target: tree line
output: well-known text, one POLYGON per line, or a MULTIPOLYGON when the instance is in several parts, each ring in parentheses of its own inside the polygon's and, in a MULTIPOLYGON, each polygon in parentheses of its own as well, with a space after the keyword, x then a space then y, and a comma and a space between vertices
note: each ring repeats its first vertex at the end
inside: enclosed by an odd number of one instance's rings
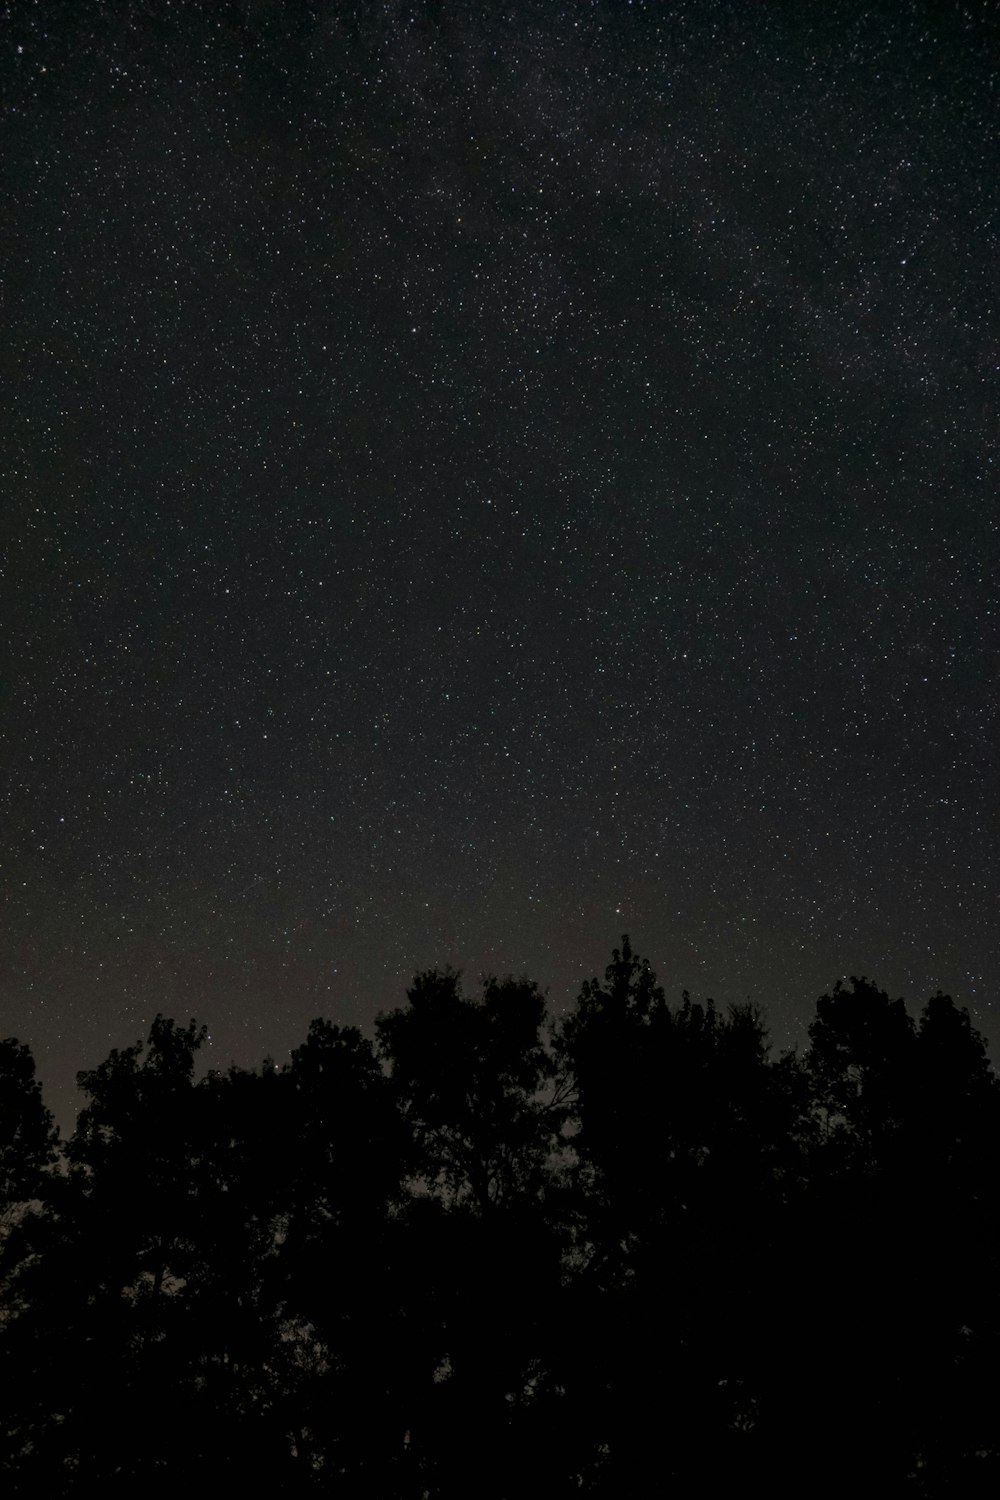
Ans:
POLYGON ((819 998, 804 1050, 773 1056, 762 1015, 753 1005, 674 1004, 626 938, 567 1014, 554 1019, 533 980, 489 978, 471 995, 451 969, 418 974, 402 1007, 377 1019, 374 1037, 318 1019, 286 1063, 194 1077, 205 1028, 156 1017, 147 1038, 78 1076, 85 1103, 71 1137, 59 1141, 24 1045, 0 1041, 0 1482, 11 1495, 175 1496, 178 1484, 227 1482, 282 1495, 404 1497, 627 1496, 656 1485, 677 1496, 732 1493, 754 1484, 773 1496, 841 1496, 848 1484, 885 1496, 993 1495, 1000 1492, 998 1190, 1000 1086, 967 1012, 939 992, 917 1017, 864 978, 819 998))

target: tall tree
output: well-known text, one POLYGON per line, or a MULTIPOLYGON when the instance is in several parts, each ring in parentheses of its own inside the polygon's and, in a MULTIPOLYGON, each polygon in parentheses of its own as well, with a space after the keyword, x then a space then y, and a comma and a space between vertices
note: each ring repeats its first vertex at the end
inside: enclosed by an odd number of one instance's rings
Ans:
POLYGON ((32 1309, 18 1325, 18 1357, 23 1374, 15 1405, 15 1427, 32 1483, 39 1492, 58 1494, 82 1471, 116 1493, 116 1486, 142 1482, 152 1488, 170 1441, 158 1409, 167 1399, 179 1420, 185 1404, 174 1368, 183 1341, 175 1338, 183 1299, 177 1295, 187 1273, 194 1217, 190 1162, 190 1135, 193 1058, 204 1032, 156 1017, 147 1042, 112 1053, 103 1064, 78 1076, 87 1101, 67 1149, 70 1171, 49 1196, 51 1237, 43 1262, 34 1268, 32 1309))
MULTIPOLYGON (((31 1050, 11 1037, 0 1041, 0 1333, 10 1333, 14 1321, 30 1309, 31 1287, 30 1268, 46 1248, 50 1228, 42 1207, 55 1182, 53 1170, 58 1148, 58 1134, 51 1115, 44 1104, 31 1050)), ((11 1390, 17 1374, 5 1359, 0 1364, 11 1375, 11 1390)), ((8 1354, 13 1346, 9 1337, 3 1347, 8 1354)))
POLYGON ((554 1062, 544 1042, 545 1002, 536 984, 527 980, 486 978, 479 997, 466 997, 457 974, 448 970, 419 974, 410 988, 407 1007, 378 1018, 377 1039, 415 1149, 407 1225, 408 1263, 406 1303, 423 1348, 423 1383, 416 1386, 410 1439, 414 1461, 429 1492, 445 1496, 467 1494, 471 1472, 482 1495, 511 1494, 534 1446, 536 1372, 547 1365, 548 1327, 559 1284, 558 1244, 547 1210, 546 1195, 562 1117, 554 1083, 554 1062))
POLYGON ((45 1174, 54 1161, 58 1144, 58 1134, 51 1115, 44 1104, 33 1057, 29 1048, 13 1038, 0 1039, 0 1217, 16 1205, 40 1196, 45 1174))
POLYGON ((590 1448, 589 1473, 602 1494, 634 1488, 651 1464, 678 1485, 693 1484, 696 1473, 721 1485, 747 1463, 744 1440, 754 1406, 768 1258, 781 1234, 783 1197, 796 1150, 793 1131, 802 1103, 792 1069, 771 1067, 761 1015, 751 1006, 735 1007, 724 1015, 686 995, 672 1008, 648 963, 636 955, 625 935, 604 976, 584 984, 576 1009, 558 1030, 557 1049, 573 1093, 581 1229, 566 1337, 563 1383, 571 1390, 579 1451, 590 1448), (732 1275, 732 1245, 740 1244, 741 1272, 732 1275), (663 1412, 671 1413, 673 1438, 663 1440, 663 1412))
POLYGON ((554 1069, 544 1043, 545 999, 534 981, 486 978, 480 999, 464 996, 457 972, 434 970, 417 975, 408 992, 408 1007, 378 1017, 376 1029, 380 1048, 418 1152, 418 1170, 426 1188, 452 1203, 469 1205, 482 1215, 514 1198, 538 1195, 560 1120, 549 1088, 554 1069))

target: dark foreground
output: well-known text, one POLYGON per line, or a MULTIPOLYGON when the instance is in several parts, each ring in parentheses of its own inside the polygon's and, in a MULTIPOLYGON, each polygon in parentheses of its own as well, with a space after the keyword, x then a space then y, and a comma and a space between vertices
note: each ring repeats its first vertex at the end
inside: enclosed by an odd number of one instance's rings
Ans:
POLYGON ((554 1024, 531 981, 489 981, 470 999, 450 972, 418 975, 404 1008, 380 1019, 376 1043, 318 1020, 287 1065, 193 1079, 201 1031, 158 1018, 147 1040, 80 1076, 87 1103, 72 1139, 59 1148, 25 1048, 0 1042, 0 1191, 3 1195, 0 1484, 9 1495, 175 1496, 180 1485, 245 1487, 254 1493, 397 1497, 635 1496, 655 1489, 677 1496, 738 1493, 753 1483, 773 1495, 985 1496, 1000 1493, 998 1191, 1000 1088, 966 1013, 939 994, 916 1020, 865 980, 820 999, 805 1054, 772 1059, 760 1016, 751 1008, 672 1007, 625 939, 603 981, 586 984, 574 1011, 554 1024))

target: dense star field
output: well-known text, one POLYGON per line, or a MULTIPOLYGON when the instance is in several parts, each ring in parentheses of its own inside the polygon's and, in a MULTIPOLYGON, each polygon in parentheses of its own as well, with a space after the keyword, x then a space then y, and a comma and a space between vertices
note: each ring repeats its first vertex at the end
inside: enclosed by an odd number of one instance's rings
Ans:
POLYGON ((531 975, 560 1012, 627 929, 668 990, 765 1006, 776 1048, 801 1041, 816 998, 841 975, 866 973, 917 1007, 940 985, 999 1043, 996 433, 997 10, 983 3, 431 3, 14 1, 0 10, 4 254, 2 843, 5 921, 0 1031, 32 1046, 50 1107, 72 1122, 76 1072, 146 1032, 156 1011, 209 1025, 211 1066, 287 1058, 316 1015, 368 1028, 426 966, 531 975))

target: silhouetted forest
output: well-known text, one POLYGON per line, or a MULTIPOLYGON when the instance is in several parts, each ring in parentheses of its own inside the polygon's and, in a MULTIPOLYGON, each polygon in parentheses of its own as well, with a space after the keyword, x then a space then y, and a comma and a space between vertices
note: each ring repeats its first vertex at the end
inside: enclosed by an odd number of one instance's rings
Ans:
POLYGON ((452 970, 417 975, 402 1008, 378 1018, 375 1040, 318 1019, 287 1063, 194 1078, 204 1030, 157 1017, 147 1038, 78 1076, 85 1102, 72 1138, 60 1144, 23 1045, 0 1041, 0 1352, 3 1396, 0 1483, 8 1495, 177 1496, 178 1485, 228 1482, 260 1493, 382 1497, 634 1496, 661 1487, 666 1495, 844 1495, 982 1496, 1000 1494, 998 1183, 1000 1087, 967 1012, 937 993, 916 1018, 864 978, 820 998, 802 1051, 773 1057, 762 1016, 753 1006, 673 1005, 625 937, 601 980, 585 982, 574 1009, 554 1019, 533 981, 488 979, 469 996, 452 970))

